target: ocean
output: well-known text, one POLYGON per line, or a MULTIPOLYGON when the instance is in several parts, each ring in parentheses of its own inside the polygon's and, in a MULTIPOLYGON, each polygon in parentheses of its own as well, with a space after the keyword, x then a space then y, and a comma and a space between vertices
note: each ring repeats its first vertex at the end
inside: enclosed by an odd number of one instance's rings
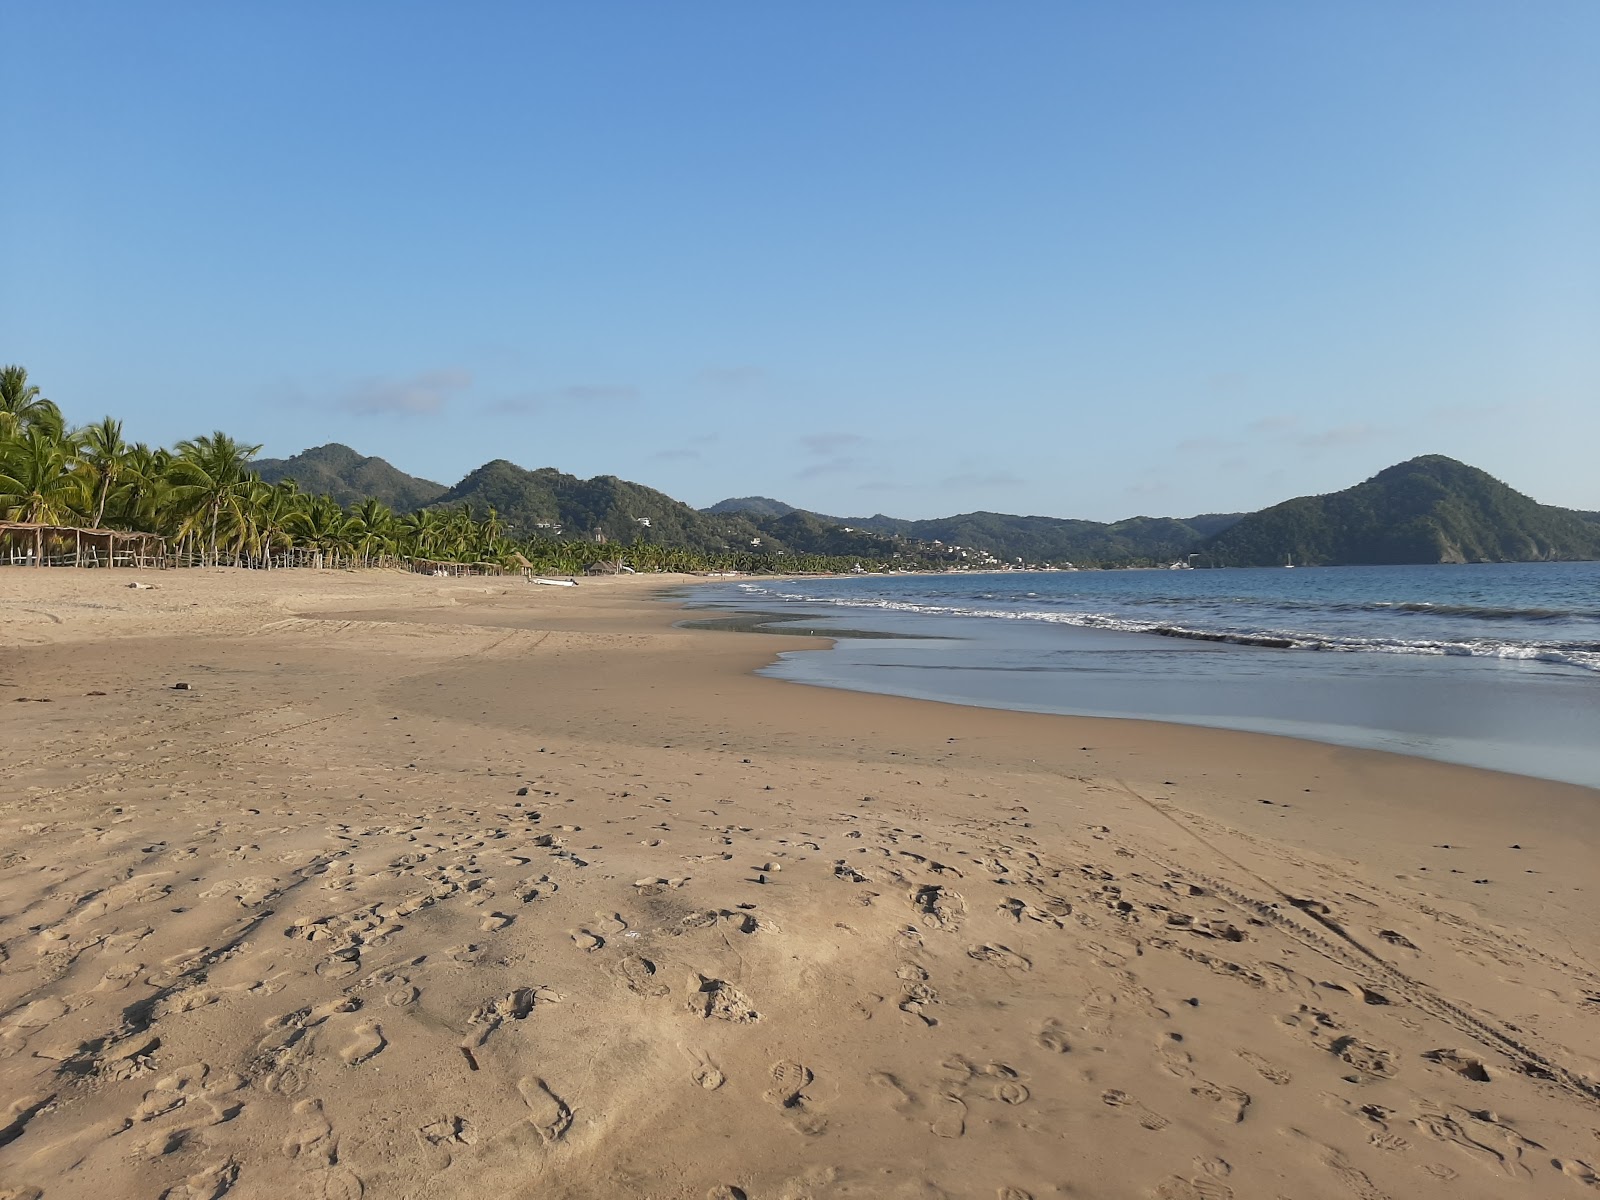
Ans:
POLYGON ((733 581, 693 589, 689 602, 696 607, 762 613, 774 629, 879 635, 841 638, 830 651, 785 654, 766 673, 798 682, 1017 710, 1152 719, 1291 735, 1339 744, 1385 749, 1600 787, 1600 562, 1371 567, 975 573, 733 581))

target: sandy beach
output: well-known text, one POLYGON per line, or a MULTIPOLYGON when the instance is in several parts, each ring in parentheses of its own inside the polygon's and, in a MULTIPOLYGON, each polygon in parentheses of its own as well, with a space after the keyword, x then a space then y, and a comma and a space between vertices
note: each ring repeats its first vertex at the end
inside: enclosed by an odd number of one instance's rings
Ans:
POLYGON ((0 571, 0 1198, 642 1197, 771 1200, 836 1197, 1270 1199, 1600 1195, 1599 792, 1575 786, 1299 741, 1150 723, 1008 713, 795 686, 751 674, 797 638, 681 629, 658 576, 595 581, 570 589, 383 573, 0 571))

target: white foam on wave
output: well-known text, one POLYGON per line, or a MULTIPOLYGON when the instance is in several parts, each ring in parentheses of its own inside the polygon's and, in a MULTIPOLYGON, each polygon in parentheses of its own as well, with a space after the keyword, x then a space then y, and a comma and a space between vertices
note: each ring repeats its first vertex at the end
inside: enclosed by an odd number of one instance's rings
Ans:
POLYGON ((954 617, 1013 620, 1202 640, 1233 641, 1246 645, 1285 641, 1283 649, 1470 657, 1537 662, 1600 672, 1600 647, 1533 641, 1516 642, 1481 638, 1455 640, 1360 637, 1268 628, 1194 627, 1172 623, 1133 619, 1109 613, 997 609, 874 598, 825 597, 742 583, 741 590, 787 602, 954 617))

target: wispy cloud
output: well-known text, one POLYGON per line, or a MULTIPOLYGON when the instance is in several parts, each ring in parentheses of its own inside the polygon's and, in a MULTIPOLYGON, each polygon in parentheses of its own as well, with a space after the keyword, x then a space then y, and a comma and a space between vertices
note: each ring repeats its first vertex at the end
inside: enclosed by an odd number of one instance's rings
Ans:
POLYGON ((1177 451, 1184 453, 1218 452, 1237 448, 1242 444, 1237 441, 1205 435, 1183 439, 1176 446, 1177 451))
POLYGON ((630 385, 604 384, 574 384, 554 390, 553 397, 557 401, 577 403, 618 403, 632 401, 638 397, 638 389, 630 385))
POLYGON ((1287 414, 1266 415, 1252 422, 1246 427, 1248 432, 1256 434, 1271 434, 1288 433, 1299 427, 1302 421, 1298 416, 1287 414))
POLYGON ((460 368, 447 368, 420 372, 406 377, 370 377, 357 381, 334 399, 335 406, 362 416, 421 415, 437 412, 453 397, 471 386, 473 377, 470 371, 460 368))
POLYGON ((506 415, 527 415, 552 409, 624 404, 630 403, 638 398, 638 389, 630 385, 579 383, 554 388, 534 389, 512 394, 491 402, 484 407, 487 412, 506 415))
POLYGON ((820 460, 805 467, 796 472, 793 477, 798 480, 807 480, 836 475, 863 472, 869 469, 869 464, 859 457, 848 455, 839 455, 820 460))
POLYGON ((1167 495, 1171 490, 1170 485, 1163 481, 1147 480, 1131 484, 1124 489, 1124 494, 1130 497, 1145 499, 1161 497, 1167 495))
POLYGON ((1226 454, 1233 458, 1250 448, 1272 443, 1313 451, 1349 448, 1374 444, 1389 436, 1390 430, 1365 422, 1354 422, 1324 429, 1308 429, 1304 418, 1295 414, 1269 414, 1253 420, 1243 427, 1242 436, 1234 437, 1208 433, 1185 438, 1174 447, 1179 453, 1226 454))
POLYGON ((1294 440, 1297 445, 1309 450, 1339 449, 1367 445, 1380 440, 1388 435, 1386 431, 1365 423, 1355 423, 1301 435, 1294 440))
POLYGON ((766 381, 767 373, 763 368, 752 365, 727 365, 707 367, 697 373, 694 378, 696 383, 713 387, 729 389, 743 389, 758 386, 766 381))
POLYGON ((970 471, 955 474, 942 479, 939 486, 944 487, 981 488, 1007 488, 1021 486, 1025 481, 1011 472, 980 472, 970 471))
POLYGON ((1430 419, 1458 423, 1476 422, 1510 415, 1517 411, 1526 412, 1528 406, 1515 407, 1507 404, 1487 404, 1483 405, 1456 404, 1437 407, 1429 411, 1427 415, 1430 419))
POLYGON ((798 444, 809 453, 817 455, 836 455, 844 450, 865 445, 869 439, 857 434, 848 432, 822 432, 803 436, 798 439, 798 444))

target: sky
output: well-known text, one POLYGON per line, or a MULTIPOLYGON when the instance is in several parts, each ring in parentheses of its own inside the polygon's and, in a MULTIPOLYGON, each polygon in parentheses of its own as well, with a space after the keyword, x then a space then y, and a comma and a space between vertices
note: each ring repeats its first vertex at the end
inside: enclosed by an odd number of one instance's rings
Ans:
POLYGON ((164 444, 219 428, 278 457, 335 440, 447 485, 490 458, 637 480, 699 506, 755 493, 835 515, 935 516, 978 509, 1099 519, 1254 509, 1294 495, 1340 489, 1415 454, 1443 452, 1550 503, 1600 510, 1600 5, 1588 0, 1333 3, 860 0, 459 4, 171 3, 0 6, 0 42, 23 71, 0 102, 0 141, 12 166, 0 196, 0 362, 18 362, 75 423, 114 413, 131 439, 164 444))

